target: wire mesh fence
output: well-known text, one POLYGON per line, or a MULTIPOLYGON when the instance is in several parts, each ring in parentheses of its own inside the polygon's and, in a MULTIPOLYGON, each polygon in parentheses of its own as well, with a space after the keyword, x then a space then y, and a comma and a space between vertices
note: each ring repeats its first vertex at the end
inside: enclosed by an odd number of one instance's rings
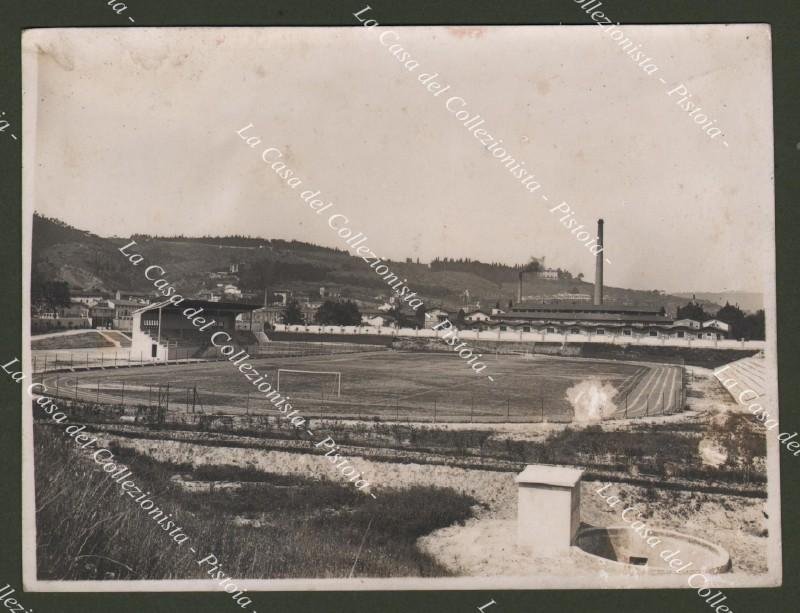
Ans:
MULTIPOLYGON (((292 393, 290 403, 304 417, 331 420, 356 420, 404 422, 517 423, 576 422, 576 407, 565 398, 555 398, 544 393, 495 393, 489 396, 473 391, 431 390, 411 398, 401 394, 387 395, 380 399, 364 399, 339 395, 336 386, 324 385, 317 389, 305 388, 300 394, 292 393)), ((90 403, 99 407, 138 407, 163 413, 159 421, 186 421, 186 416, 199 415, 227 416, 276 415, 274 407, 259 393, 209 389, 174 381, 154 383, 94 376, 90 373, 57 372, 46 379, 48 395, 80 403, 90 403)), ((644 373, 630 378, 609 401, 613 403, 613 419, 628 419, 672 414, 685 409, 687 379, 683 368, 669 368, 667 372, 655 375, 644 373), (648 377, 657 379, 661 384, 653 383, 648 377)), ((579 413, 577 421, 584 420, 579 413)))
MULTIPOLYGON (((87 351, 69 350, 34 351, 32 357, 33 373, 45 373, 81 370, 195 363, 227 360, 226 356, 220 354, 215 348, 176 347, 170 349, 167 356, 162 359, 157 359, 143 351, 137 351, 121 349, 111 349, 87 351)), ((384 346, 359 343, 344 343, 274 341, 264 344, 244 345, 240 348, 252 357, 265 358, 280 358, 335 355, 355 353, 388 351, 384 346)))

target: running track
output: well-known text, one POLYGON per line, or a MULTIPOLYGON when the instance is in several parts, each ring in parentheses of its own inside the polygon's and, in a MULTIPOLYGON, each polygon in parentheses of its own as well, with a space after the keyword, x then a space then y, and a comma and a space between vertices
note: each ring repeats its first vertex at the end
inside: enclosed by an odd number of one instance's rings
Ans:
POLYGON ((646 369, 634 375, 635 381, 623 387, 614 399, 618 408, 613 417, 617 418, 624 417, 627 403, 627 417, 640 417, 648 415, 659 415, 668 412, 678 409, 681 399, 681 366, 655 365, 644 367, 646 369))

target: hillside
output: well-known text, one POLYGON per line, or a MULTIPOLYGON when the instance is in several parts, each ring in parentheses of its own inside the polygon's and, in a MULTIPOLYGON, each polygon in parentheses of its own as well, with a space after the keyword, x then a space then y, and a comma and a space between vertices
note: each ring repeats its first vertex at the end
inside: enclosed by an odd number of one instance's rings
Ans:
MULTIPOLYGON (((249 237, 154 237, 138 235, 132 238, 136 241, 135 251, 144 255, 146 264, 160 264, 167 272, 165 276, 184 295, 193 296, 202 289, 212 287, 218 280, 209 279, 209 273, 227 271, 232 264, 238 265, 237 285, 259 297, 266 286, 273 290, 288 289, 302 295, 319 296, 320 286, 346 297, 372 303, 389 292, 385 282, 359 259, 340 249, 333 249, 299 241, 272 240, 249 237)), ((134 267, 117 250, 132 239, 104 238, 67 225, 58 220, 34 215, 32 260, 34 273, 44 280, 65 281, 72 287, 112 292, 118 289, 152 292, 153 286, 144 277, 142 267, 134 267)), ((463 304, 463 292, 468 289, 471 302, 480 301, 482 306, 491 307, 499 300, 502 306, 517 298, 517 275, 522 265, 487 264, 475 261, 443 262, 437 259, 432 267, 425 263, 391 262, 392 271, 409 279, 408 285, 426 300, 428 307, 441 304, 450 309, 463 304)), ((551 295, 562 292, 592 294, 593 284, 575 279, 543 280, 527 274, 522 291, 524 296, 551 295)), ((652 292, 606 287, 605 294, 614 303, 664 306, 672 312, 687 299, 652 292)))
POLYGON ((709 304, 723 305, 726 303, 733 305, 737 305, 743 310, 749 312, 753 312, 764 308, 762 293, 746 292, 735 292, 715 292, 677 293, 676 296, 689 299, 695 296, 698 302, 702 304, 711 303, 709 304))

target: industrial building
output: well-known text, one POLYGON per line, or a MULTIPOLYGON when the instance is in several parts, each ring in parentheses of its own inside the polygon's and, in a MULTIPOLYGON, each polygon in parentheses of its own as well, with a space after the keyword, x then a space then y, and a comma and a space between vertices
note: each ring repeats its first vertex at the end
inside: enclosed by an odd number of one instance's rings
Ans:
MULTIPOLYGON (((616 335, 623 337, 646 337, 720 340, 728 337, 729 327, 723 322, 713 320, 702 323, 685 319, 677 321, 662 314, 659 307, 607 305, 603 301, 603 249, 596 254, 596 265, 593 304, 583 303, 560 304, 554 303, 547 304, 528 302, 520 302, 504 313, 495 314, 483 325, 486 329, 513 330, 554 334, 593 336, 616 335)), ((604 246, 604 221, 599 219, 597 233, 599 246, 604 246)))

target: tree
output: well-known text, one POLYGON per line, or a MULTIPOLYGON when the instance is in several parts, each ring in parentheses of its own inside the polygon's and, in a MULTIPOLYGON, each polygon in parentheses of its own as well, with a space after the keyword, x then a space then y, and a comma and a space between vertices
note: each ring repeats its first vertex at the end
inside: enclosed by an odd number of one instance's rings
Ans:
POLYGON ((425 328, 426 320, 426 314, 427 310, 423 303, 416 311, 416 326, 421 329, 425 328))
POLYGON ((729 324, 731 332, 731 336, 736 339, 757 340, 763 340, 765 337, 765 331, 764 310, 759 310, 754 314, 746 315, 738 306, 730 305, 727 301, 725 305, 716 313, 716 319, 729 324))
POLYGON ((356 304, 350 300, 335 302, 327 299, 318 309, 314 316, 315 322, 324 325, 339 325, 344 326, 346 325, 353 326, 361 324, 361 314, 356 304))
POLYGON ((305 323, 302 311, 297 300, 290 300, 287 304, 281 316, 282 323, 287 324, 303 324, 305 323))
POLYGON ((697 304, 690 300, 685 307, 678 307, 676 319, 690 319, 702 322, 707 321, 710 317, 703 309, 702 305, 697 304))
POLYGON ((46 281, 38 274, 34 271, 31 281, 31 305, 46 305, 53 308, 58 307, 65 307, 71 305, 71 300, 69 288, 69 283, 62 281, 46 281))
POLYGON ((745 316, 741 326, 740 332, 741 336, 736 338, 744 338, 748 340, 765 340, 765 314, 764 310, 759 310, 754 314, 749 314, 745 316))
POLYGON ((465 322, 465 318, 466 314, 463 308, 458 311, 457 315, 456 322, 459 327, 464 326, 465 322))
POLYGON ((577 277, 578 281, 583 281, 584 275, 582 272, 580 273, 578 273, 577 277))

